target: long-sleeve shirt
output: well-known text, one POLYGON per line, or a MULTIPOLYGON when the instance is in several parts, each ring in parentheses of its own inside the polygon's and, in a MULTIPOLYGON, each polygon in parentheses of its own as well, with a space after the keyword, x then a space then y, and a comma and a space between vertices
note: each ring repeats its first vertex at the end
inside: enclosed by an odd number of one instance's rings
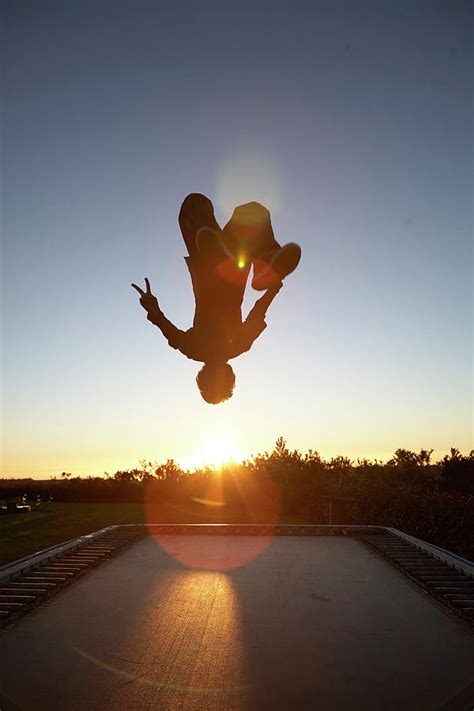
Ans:
POLYGON ((193 326, 186 331, 181 330, 168 320, 159 308, 148 313, 148 319, 160 329, 171 347, 177 349, 190 359, 203 362, 218 361, 225 362, 249 350, 254 342, 266 327, 265 318, 266 311, 276 292, 267 292, 258 300, 244 321, 242 321, 241 306, 249 269, 240 270, 233 260, 213 268, 187 256, 186 260, 191 276, 196 303, 193 326))

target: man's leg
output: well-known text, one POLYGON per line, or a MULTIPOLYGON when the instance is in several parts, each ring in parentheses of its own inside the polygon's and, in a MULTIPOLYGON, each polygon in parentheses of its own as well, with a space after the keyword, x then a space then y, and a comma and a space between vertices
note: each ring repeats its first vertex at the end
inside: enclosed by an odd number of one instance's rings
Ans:
POLYGON ((236 259, 250 261, 275 253, 280 247, 274 236, 271 223, 270 214, 267 208, 256 202, 251 202, 235 208, 231 218, 223 229, 224 241, 229 250, 234 254, 236 259))
POLYGON ((223 230, 224 238, 229 250, 233 252, 238 264, 243 266, 251 263, 253 267, 253 273, 252 286, 257 290, 265 290, 276 285, 295 269, 301 259, 301 250, 299 246, 293 243, 288 244, 281 247, 274 237, 269 210, 257 202, 251 202, 240 206, 235 209, 231 218, 223 230))
POLYGON ((190 256, 194 257, 199 254, 196 240, 197 234, 201 228, 210 228, 220 232, 220 228, 215 218, 212 202, 204 195, 198 193, 194 193, 187 196, 182 203, 178 219, 182 235, 190 256))
POLYGON ((222 231, 215 218, 212 202, 203 195, 195 193, 187 196, 182 205, 178 218, 182 234, 190 256, 211 266, 216 267, 224 261, 233 261, 233 255, 227 251, 223 238, 222 231))

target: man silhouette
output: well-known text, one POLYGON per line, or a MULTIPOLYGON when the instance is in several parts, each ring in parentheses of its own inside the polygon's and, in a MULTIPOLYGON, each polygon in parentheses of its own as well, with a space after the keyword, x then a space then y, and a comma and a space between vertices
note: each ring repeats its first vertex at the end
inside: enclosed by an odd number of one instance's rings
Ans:
POLYGON ((132 283, 140 295, 140 303, 147 312, 147 319, 160 329, 171 347, 180 351, 189 358, 204 363, 196 378, 201 395, 206 402, 216 404, 232 397, 236 377, 228 361, 249 350, 254 342, 266 327, 265 316, 269 306, 281 288, 283 279, 297 267, 301 256, 301 248, 293 242, 281 247, 274 238, 269 211, 259 203, 253 202, 237 207, 227 225, 221 230, 215 218, 212 202, 203 195, 195 193, 187 196, 181 207, 178 220, 188 253, 185 258, 191 277, 196 305, 193 326, 187 331, 180 330, 167 319, 161 310, 156 297, 152 294, 149 280, 145 278, 146 291, 132 283), (252 287, 265 293, 257 301, 243 322, 241 310, 245 288, 251 266, 253 270, 252 287))

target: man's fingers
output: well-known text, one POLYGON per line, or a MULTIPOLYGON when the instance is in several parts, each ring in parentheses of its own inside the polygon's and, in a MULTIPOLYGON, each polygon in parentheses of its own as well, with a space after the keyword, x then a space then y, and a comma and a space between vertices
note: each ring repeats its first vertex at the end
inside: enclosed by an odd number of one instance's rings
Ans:
POLYGON ((150 283, 148 278, 145 278, 145 282, 146 286, 147 294, 151 294, 151 290, 150 283))
POLYGON ((145 292, 137 285, 134 283, 131 284, 131 285, 141 296, 145 296, 145 292))

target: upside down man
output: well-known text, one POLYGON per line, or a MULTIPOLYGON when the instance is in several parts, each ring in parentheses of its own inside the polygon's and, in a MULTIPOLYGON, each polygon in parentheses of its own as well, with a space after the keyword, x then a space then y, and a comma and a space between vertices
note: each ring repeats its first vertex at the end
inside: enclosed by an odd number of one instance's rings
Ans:
POLYGON ((235 375, 228 361, 249 350, 254 342, 266 327, 265 316, 268 308, 282 286, 282 280, 296 268, 301 256, 301 248, 293 242, 281 247, 274 237, 269 210, 254 201, 238 207, 222 231, 216 220, 212 203, 205 195, 194 193, 187 196, 181 207, 178 220, 188 253, 185 258, 191 278, 195 300, 195 313, 192 327, 186 331, 180 330, 166 318, 159 306, 157 298, 152 294, 149 280, 145 278, 145 290, 132 283, 140 296, 140 303, 147 313, 148 320, 160 329, 170 345, 191 359, 204 363, 196 379, 202 397, 207 403, 217 404, 231 397, 235 383, 235 375), (252 288, 263 292, 243 322, 241 309, 248 276, 253 265, 252 288))

